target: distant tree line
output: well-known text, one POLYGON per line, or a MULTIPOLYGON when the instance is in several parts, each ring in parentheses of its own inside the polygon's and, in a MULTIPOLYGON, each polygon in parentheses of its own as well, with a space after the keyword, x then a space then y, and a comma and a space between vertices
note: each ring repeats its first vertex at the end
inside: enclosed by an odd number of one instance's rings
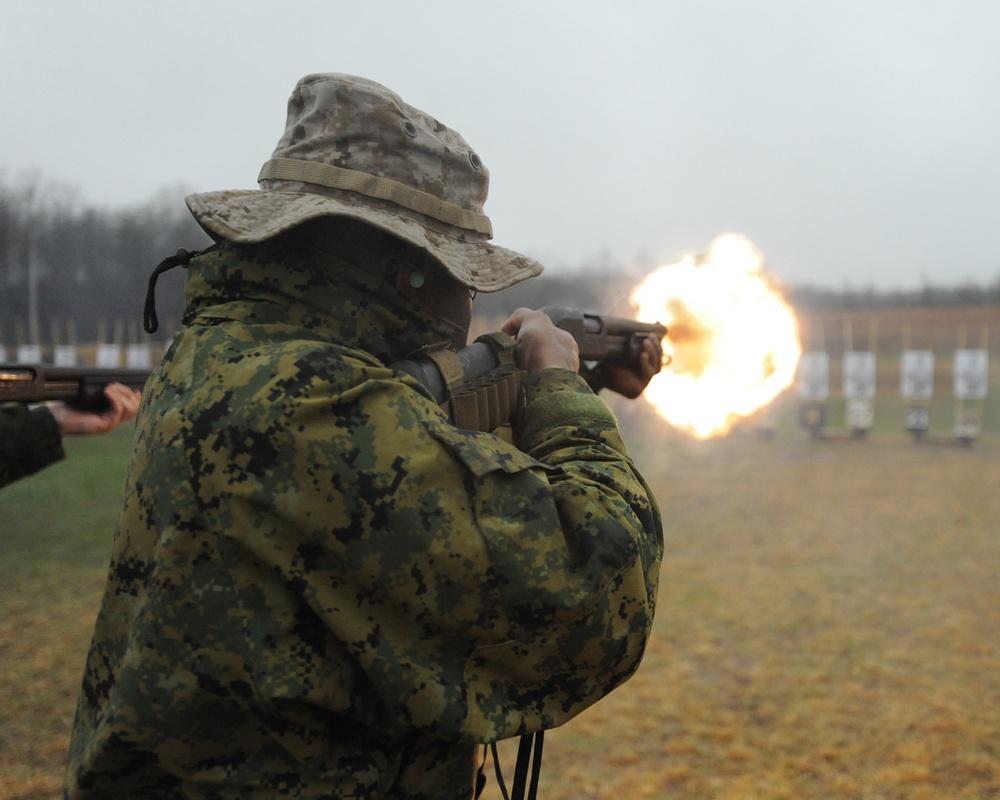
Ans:
POLYGON ((870 288, 859 290, 848 288, 837 290, 805 286, 792 288, 787 294, 788 301, 796 308, 802 310, 852 310, 907 307, 952 307, 1000 305, 1000 276, 984 286, 968 282, 953 286, 943 286, 927 284, 917 289, 905 290, 877 290, 870 288))
MULTIPOLYGON (((143 206, 121 210, 100 209, 81 203, 75 190, 51 183, 36 175, 12 177, 0 171, 0 343, 12 344, 15 338, 33 342, 66 343, 67 338, 90 342, 127 320, 130 330, 138 330, 149 274, 160 261, 180 248, 199 249, 210 241, 185 208, 182 189, 165 190, 143 206)), ((639 281, 646 270, 627 269, 609 264, 584 266, 577 270, 549 270, 541 277, 496 294, 480 294, 476 304, 477 315, 492 317, 504 316, 518 306, 536 307, 552 303, 623 315, 630 313, 625 303, 629 288, 639 281)), ((927 286, 915 291, 835 290, 795 286, 787 291, 791 303, 804 311, 906 306, 977 305, 1000 304, 1000 277, 988 286, 963 285, 953 287, 927 286)), ((164 274, 157 289, 157 310, 165 333, 178 326, 183 307, 183 271, 164 274)))
MULTIPOLYGON (((163 191, 147 204, 124 210, 105 210, 82 204, 74 190, 46 181, 36 174, 12 178, 0 172, 0 342, 12 343, 14 335, 32 342, 50 341, 55 336, 63 340, 94 341, 102 327, 108 332, 127 320, 133 328, 141 324, 142 306, 149 274, 161 260, 183 246, 195 250, 211 241, 186 210, 180 189, 163 191)), ((164 275, 158 301, 159 318, 177 323, 183 306, 182 276, 164 275)))

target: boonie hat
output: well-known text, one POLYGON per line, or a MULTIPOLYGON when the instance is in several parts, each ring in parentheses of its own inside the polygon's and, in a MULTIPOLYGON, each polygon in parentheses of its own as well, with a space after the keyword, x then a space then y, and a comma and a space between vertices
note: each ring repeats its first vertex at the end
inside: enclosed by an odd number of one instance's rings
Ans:
POLYGON ((491 243, 492 225, 482 210, 488 193, 489 172, 461 135, 405 102, 396 94, 374 81, 343 74, 313 74, 300 79, 289 99, 285 132, 258 176, 260 190, 232 190, 190 194, 185 201, 197 221, 213 238, 242 243, 262 242, 308 220, 325 216, 342 216, 364 221, 430 253, 462 284, 481 292, 497 291, 540 273, 543 267, 534 260, 491 243))

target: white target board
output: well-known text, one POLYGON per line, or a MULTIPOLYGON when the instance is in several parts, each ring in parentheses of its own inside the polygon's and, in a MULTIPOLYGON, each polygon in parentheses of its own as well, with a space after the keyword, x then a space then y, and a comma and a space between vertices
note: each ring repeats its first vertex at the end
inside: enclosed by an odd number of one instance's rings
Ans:
POLYGON ((805 400, 826 400, 829 395, 829 359, 827 353, 820 351, 811 351, 801 354, 797 375, 797 386, 799 397, 805 400))
POLYGON ((903 350, 901 358, 901 377, 900 390, 903 398, 913 400, 930 400, 933 395, 934 373, 934 355, 932 351, 926 350, 903 350))
POLYGON ((62 367, 73 367, 77 365, 77 351, 75 346, 71 345, 56 345, 53 350, 53 361, 54 365, 62 367))
POLYGON ((116 344, 99 344, 96 356, 96 366, 104 368, 118 368, 121 364, 121 346, 116 344))
POLYGON ((987 390, 988 356, 986 349, 960 349, 955 351, 954 366, 954 394, 956 398, 966 400, 985 399, 987 390))
POLYGON ((845 398, 852 399, 870 399, 875 396, 876 374, 876 368, 875 353, 870 351, 851 351, 844 354, 843 361, 843 393, 845 398))
POLYGON ((42 361, 42 349, 40 345, 36 344, 27 344, 18 346, 17 353, 17 359, 18 363, 26 364, 39 363, 42 361))
POLYGON ((126 351, 126 365, 131 368, 143 369, 147 369, 151 367, 151 354, 149 345, 144 343, 128 344, 126 351))
POLYGON ((870 429, 873 425, 874 415, 874 408, 871 400, 863 398, 848 398, 846 405, 845 414, 847 426, 853 430, 862 431, 870 429))

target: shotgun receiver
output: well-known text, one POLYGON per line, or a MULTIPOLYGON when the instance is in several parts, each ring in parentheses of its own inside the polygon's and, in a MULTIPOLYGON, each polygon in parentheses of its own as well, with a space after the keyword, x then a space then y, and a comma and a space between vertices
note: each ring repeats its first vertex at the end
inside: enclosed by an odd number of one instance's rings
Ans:
POLYGON ((29 403, 59 400, 76 409, 86 411, 100 411, 108 406, 103 394, 104 387, 109 383, 116 382, 141 390, 150 374, 148 369, 127 369, 92 367, 61 367, 46 365, 20 364, 0 364, 0 402, 20 402, 29 403))
MULTIPOLYGON (((581 364, 588 362, 629 366, 635 366, 642 353, 642 342, 650 333, 661 339, 667 334, 667 328, 659 323, 645 323, 623 318, 610 317, 577 309, 548 306, 539 309, 548 315, 555 325, 571 334, 578 344, 581 364)), ((446 376, 439 359, 430 353, 392 364, 392 368, 409 374, 429 389, 439 404, 449 400, 449 388, 459 383, 472 384, 501 365, 503 347, 497 343, 497 335, 488 335, 454 353, 450 377, 446 376)))

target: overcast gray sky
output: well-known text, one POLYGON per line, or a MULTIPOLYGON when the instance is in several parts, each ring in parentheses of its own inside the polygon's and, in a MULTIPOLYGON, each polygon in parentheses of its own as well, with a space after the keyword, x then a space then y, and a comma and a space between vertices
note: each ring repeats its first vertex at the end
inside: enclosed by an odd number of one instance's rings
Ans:
POLYGON ((10 177, 37 170, 48 180, 78 188, 83 202, 114 208, 144 203, 168 186, 193 191, 256 187, 256 175, 282 133, 286 99, 299 76, 314 72, 350 72, 377 80, 464 135, 491 170, 490 214, 498 243, 531 254, 555 269, 609 258, 626 265, 672 263, 725 231, 743 232, 762 250, 772 273, 782 282, 842 288, 903 288, 1000 280, 1000 3, 995 0, 609 0, 396 1, 212 0, 0 0, 0 168, 10 177))

